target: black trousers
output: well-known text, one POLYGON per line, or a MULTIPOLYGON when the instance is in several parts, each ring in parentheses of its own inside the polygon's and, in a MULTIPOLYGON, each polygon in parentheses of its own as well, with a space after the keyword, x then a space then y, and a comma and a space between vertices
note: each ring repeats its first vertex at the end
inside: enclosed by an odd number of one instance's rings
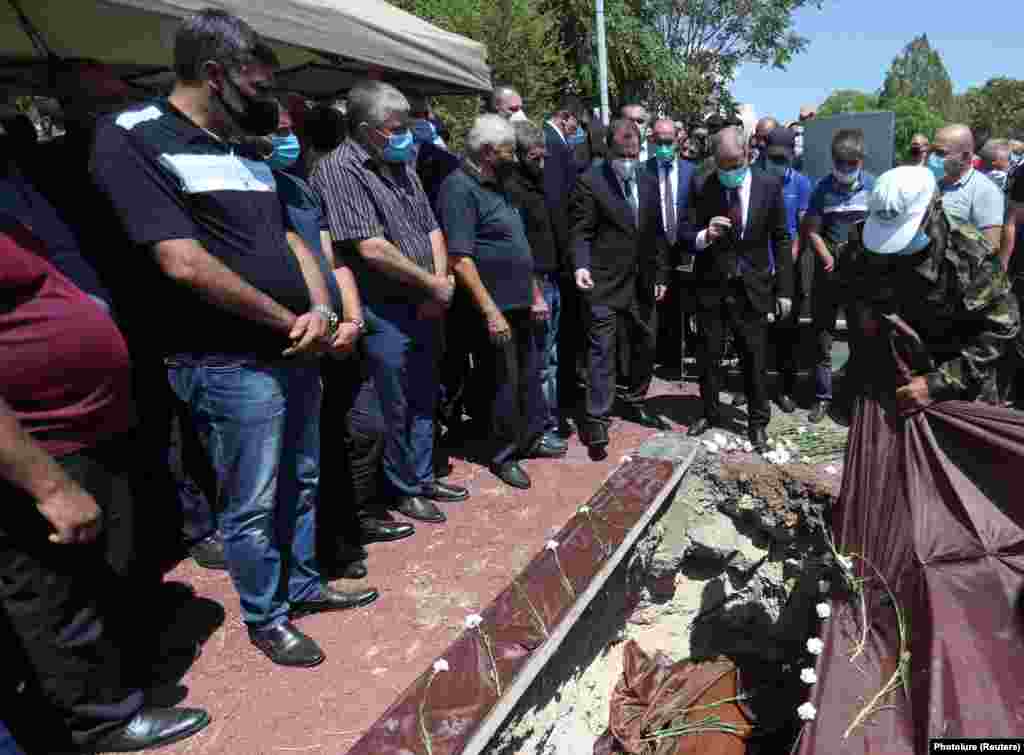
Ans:
POLYGON ((322 365, 324 392, 321 426, 321 478, 317 511, 318 560, 329 564, 338 552, 338 546, 353 546, 359 543, 359 519, 384 513, 388 502, 381 500, 379 487, 385 428, 379 397, 364 361, 358 354, 346 360, 324 359, 322 365))
POLYGON ((478 383, 483 409, 488 422, 484 455, 490 464, 500 464, 523 457, 544 431, 547 414, 540 378, 541 358, 538 333, 532 321, 529 309, 515 309, 503 313, 511 329, 511 339, 505 343, 495 345, 490 339, 485 323, 481 322, 476 326, 473 349, 475 364, 474 376, 478 383))
POLYGON ((143 693, 128 680, 129 666, 136 661, 131 637, 149 632, 147 624, 128 627, 112 608, 115 603, 130 603, 144 616, 149 610, 144 597, 126 591, 125 583, 133 578, 137 547, 131 538, 135 528, 132 485, 125 468, 131 466, 133 457, 119 442, 62 457, 57 461, 96 501, 104 513, 104 533, 97 542, 87 545, 54 545, 47 540, 51 530, 30 497, 7 483, 0 482, 0 504, 5 512, 0 520, 0 637, 3 641, 3 669, 0 685, 0 715, 28 755, 63 751, 131 718, 143 704, 143 693))
POLYGON ((770 422, 771 411, 766 388, 766 320, 764 314, 753 307, 740 279, 729 282, 725 297, 711 305, 703 301, 698 312, 699 329, 702 336, 700 385, 705 417, 714 424, 721 419, 719 394, 722 388, 721 361, 724 351, 726 329, 732 332, 740 358, 748 401, 749 428, 764 427, 770 422))
POLYGON ((628 404, 641 404, 646 398, 652 380, 656 347, 657 313, 653 306, 648 313, 638 305, 628 310, 621 310, 598 304, 588 304, 584 310, 587 348, 587 365, 586 418, 590 421, 605 422, 612 411, 617 393, 620 400, 628 404))

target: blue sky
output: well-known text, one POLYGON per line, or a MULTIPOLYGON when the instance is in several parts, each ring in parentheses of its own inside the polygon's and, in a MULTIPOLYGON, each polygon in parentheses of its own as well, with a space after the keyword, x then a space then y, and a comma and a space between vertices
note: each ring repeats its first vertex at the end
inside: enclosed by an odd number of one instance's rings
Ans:
POLYGON ((913 37, 926 32, 932 47, 939 50, 957 93, 997 76, 1023 77, 1021 54, 1024 43, 1019 25, 1012 20, 1020 15, 1020 3, 1007 0, 981 0, 974 6, 978 13, 959 13, 956 4, 918 0, 825 0, 822 9, 803 9, 795 15, 795 31, 811 40, 806 52, 796 57, 785 72, 744 65, 731 88, 736 101, 753 105, 759 117, 770 114, 787 121, 796 119, 801 104, 820 104, 834 89, 878 90, 893 59, 913 37))

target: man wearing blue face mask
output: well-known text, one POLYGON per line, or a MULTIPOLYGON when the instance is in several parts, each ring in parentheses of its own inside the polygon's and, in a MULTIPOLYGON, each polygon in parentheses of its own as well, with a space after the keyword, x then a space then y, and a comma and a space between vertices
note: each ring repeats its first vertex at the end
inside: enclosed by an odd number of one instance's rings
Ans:
POLYGON ((815 374, 815 399, 807 420, 814 425, 825 417, 832 399, 832 333, 836 325, 839 305, 838 276, 845 261, 849 231, 855 224, 864 220, 868 210, 867 200, 875 184, 875 177, 863 170, 864 152, 864 133, 858 129, 843 129, 836 133, 832 141, 833 172, 818 183, 811 198, 810 206, 801 226, 803 245, 814 252, 817 258, 812 290, 812 316, 817 346, 817 364, 815 374))
POLYGON ((969 127, 958 124, 942 127, 936 134, 927 165, 932 170, 943 196, 943 208, 952 220, 962 224, 968 223, 979 229, 995 250, 1000 247, 1004 219, 1005 197, 996 185, 973 167, 974 137, 969 127))
POLYGON ((791 312, 793 291, 792 259, 790 254, 777 254, 775 272, 771 268, 772 250, 790 250, 792 240, 787 225, 781 180, 750 168, 746 145, 741 128, 729 127, 718 133, 715 149, 716 171, 705 180, 695 199, 692 228, 703 229, 693 234, 696 262, 698 322, 702 339, 701 392, 705 415, 691 425, 688 434, 696 436, 721 423, 720 394, 722 386, 719 366, 724 352, 725 328, 732 330, 740 354, 749 406, 748 433, 751 444, 761 452, 767 449, 766 428, 772 416, 766 388, 766 327, 769 317, 787 318, 791 312))

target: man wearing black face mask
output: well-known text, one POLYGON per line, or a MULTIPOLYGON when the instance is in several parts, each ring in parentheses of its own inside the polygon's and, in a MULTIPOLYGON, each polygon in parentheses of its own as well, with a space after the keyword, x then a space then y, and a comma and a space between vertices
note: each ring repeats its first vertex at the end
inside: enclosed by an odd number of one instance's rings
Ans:
POLYGON ((640 130, 632 120, 620 119, 611 124, 608 131, 608 160, 581 175, 570 202, 571 244, 576 285, 582 294, 587 345, 588 380, 585 413, 580 426, 580 437, 599 458, 608 444, 609 418, 616 398, 617 354, 629 353, 628 388, 621 396, 625 419, 656 429, 669 429, 668 422, 646 410, 645 401, 653 373, 657 331, 656 304, 666 293, 669 271, 668 246, 661 216, 661 200, 656 176, 640 168, 640 130), (616 339, 624 335, 628 340, 628 348, 618 348, 616 339))
POLYGON ((912 137, 909 149, 910 158, 907 164, 914 166, 924 167, 927 163, 930 143, 928 137, 923 134, 916 134, 912 137))
POLYGON ((219 524, 226 561, 240 599, 251 642, 278 665, 313 667, 325 659, 320 647, 288 621, 292 616, 368 605, 378 597, 374 589, 344 594, 325 585, 314 556, 314 503, 319 482, 321 383, 317 356, 330 348, 340 323, 317 260, 301 240, 287 241, 285 220, 270 167, 241 155, 232 139, 275 132, 278 121, 278 103, 269 95, 275 64, 272 53, 245 22, 220 10, 204 10, 184 20, 175 37, 175 87, 170 96, 126 111, 99 123, 92 163, 94 180, 109 198, 138 254, 150 253, 164 279, 152 288, 147 326, 164 353, 168 380, 206 443, 223 508, 219 524))

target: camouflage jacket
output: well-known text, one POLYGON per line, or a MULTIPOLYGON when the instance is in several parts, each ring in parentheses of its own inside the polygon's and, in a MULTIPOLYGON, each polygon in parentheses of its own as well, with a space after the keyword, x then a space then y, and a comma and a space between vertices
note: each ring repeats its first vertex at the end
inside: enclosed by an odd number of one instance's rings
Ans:
POLYGON ((881 255, 865 255, 862 240, 863 222, 853 228, 850 238, 851 263, 844 277, 851 305, 887 310, 902 317, 920 336, 930 356, 930 368, 926 374, 932 400, 962 399, 999 403, 995 369, 1005 354, 1015 347, 1021 329, 1017 299, 1011 292, 1011 283, 991 245, 974 226, 952 222, 941 208, 941 196, 937 194, 922 226, 932 241, 925 251, 884 268, 884 275, 870 269, 869 258, 881 255))

